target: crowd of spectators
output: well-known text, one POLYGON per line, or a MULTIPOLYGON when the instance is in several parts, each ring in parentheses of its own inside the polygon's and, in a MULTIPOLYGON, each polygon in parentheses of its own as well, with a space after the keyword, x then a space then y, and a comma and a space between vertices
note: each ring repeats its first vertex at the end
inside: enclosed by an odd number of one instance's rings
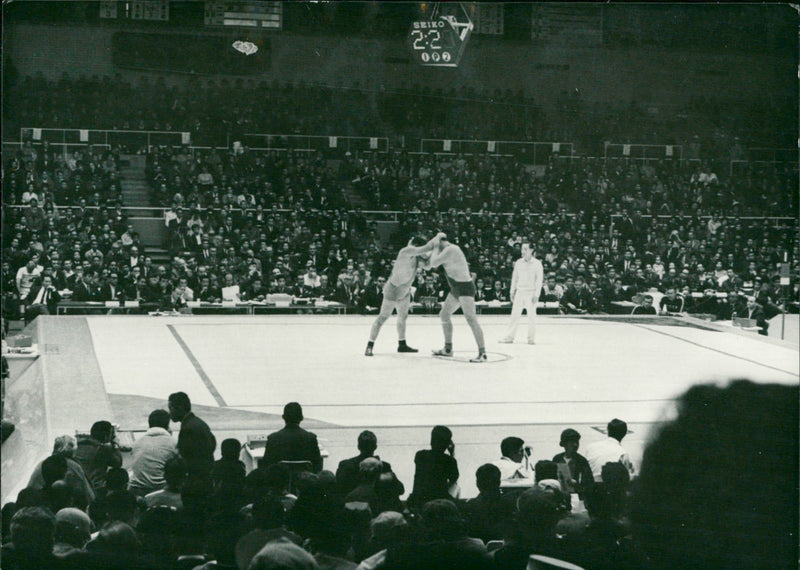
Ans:
POLYGON ((785 459, 797 458, 797 386, 759 385, 739 380, 726 387, 694 386, 679 401, 677 418, 656 430, 639 467, 633 464, 624 446, 627 424, 616 418, 607 424, 607 435, 581 448, 581 433, 571 428, 563 430, 558 444, 565 449, 551 459, 534 460, 535 451, 519 437, 509 435, 500 443, 498 459, 489 458, 474 472, 479 494, 471 498, 460 497, 457 484, 461 475, 452 431, 443 425, 432 428, 429 447, 416 452, 413 486, 404 502, 405 487, 378 451, 378 438, 369 429, 358 435, 358 454, 340 462, 335 472, 324 467, 316 435, 301 427, 303 408, 293 401, 284 407, 285 428, 268 435, 264 456, 249 474, 240 458, 242 443, 230 437, 219 444, 207 423, 193 413, 189 397, 181 392, 170 395, 167 409, 150 412, 147 432, 135 441, 130 458, 123 460, 112 424, 101 419, 87 435, 57 437, 52 454, 36 467, 26 488, 2 508, 3 566, 12 569, 52 568, 287 569, 526 569, 531 555, 546 556, 590 570, 689 568, 790 568, 797 560, 797 476, 791 469, 763 469, 759 457, 767 450, 785 459), (170 421, 181 424, 177 437, 170 430, 170 421), (701 471, 694 477, 685 476, 691 466, 701 471), (742 420, 753 429, 741 430, 742 420))
MULTIPOLYGON (((683 299, 683 310, 727 318, 744 310, 744 298, 717 300, 715 292, 755 294, 768 319, 779 311, 782 300, 799 301, 796 285, 787 292, 776 287, 780 264, 787 261, 796 277, 799 259, 795 220, 775 218, 796 202, 796 181, 789 170, 752 164, 732 177, 718 174, 707 164, 664 160, 645 164, 626 159, 552 158, 546 167, 534 168, 510 157, 348 153, 335 159, 316 153, 257 152, 244 147, 229 150, 156 147, 147 153, 146 175, 156 202, 168 209, 164 218, 170 262, 154 264, 127 220, 119 198, 119 150, 101 151, 89 146, 68 155, 28 143, 8 160, 10 189, 5 200, 25 207, 4 209, 3 308, 6 318, 18 318, 18 307, 38 300, 26 299, 40 275, 49 274, 57 291, 69 290, 75 301, 138 300, 177 310, 193 300, 211 302, 224 299, 262 302, 270 293, 339 301, 353 310, 369 312, 380 305, 380 279, 388 275, 395 252, 413 235, 444 229, 465 252, 476 277, 478 300, 507 302, 511 268, 523 240, 530 240, 547 273, 542 300, 559 302, 563 312, 610 312, 614 302, 637 300, 651 289, 677 292, 683 299), (352 207, 348 193, 359 193, 371 208, 395 209, 398 228, 390 238, 381 237, 374 217, 352 207), (709 293, 697 301, 690 294, 709 293)), ((414 299, 447 295, 441 275, 419 272, 414 299)))
POLYGON ((647 103, 632 101, 626 105, 587 101, 579 90, 564 91, 553 101, 538 101, 522 91, 466 86, 446 88, 414 85, 394 90, 362 85, 356 80, 350 84, 318 85, 295 81, 244 79, 205 79, 143 74, 133 81, 119 74, 109 77, 64 75, 53 81, 40 75, 9 79, 4 99, 4 129, 15 133, 22 127, 35 127, 188 132, 204 144, 223 144, 227 136, 236 137, 244 133, 266 133, 373 137, 379 132, 386 136, 490 140, 571 141, 582 144, 585 152, 595 153, 605 140, 657 144, 684 144, 689 158, 697 158, 697 152, 688 153, 692 144, 717 157, 740 158, 731 149, 742 144, 760 146, 787 134, 785 125, 773 125, 774 117, 760 106, 726 108, 726 113, 711 113, 723 103, 713 100, 698 108, 694 101, 672 112, 652 113, 647 103), (741 123, 744 116, 764 119, 741 123))

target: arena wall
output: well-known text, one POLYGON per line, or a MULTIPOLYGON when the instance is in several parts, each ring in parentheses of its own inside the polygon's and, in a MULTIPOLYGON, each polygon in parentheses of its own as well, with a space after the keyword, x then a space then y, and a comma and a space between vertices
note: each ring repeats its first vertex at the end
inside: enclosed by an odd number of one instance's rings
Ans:
MULTIPOLYGON (((270 71, 255 79, 305 81, 333 86, 392 89, 417 85, 445 89, 472 86, 478 93, 491 94, 497 89, 523 90, 544 106, 554 105, 564 93, 579 89, 584 100, 607 102, 624 108, 633 100, 665 109, 686 103, 694 95, 726 100, 779 103, 797 100, 796 62, 762 54, 736 56, 684 51, 649 50, 643 46, 632 49, 616 49, 557 46, 538 47, 531 44, 502 42, 496 39, 472 36, 458 71, 441 68, 425 68, 412 64, 403 40, 354 37, 312 37, 281 33, 270 36, 272 59, 270 71)), ((112 75, 118 72, 135 79, 142 73, 117 69, 112 62, 112 35, 123 28, 110 26, 50 25, 22 23, 7 25, 4 46, 22 75, 40 75, 53 80, 65 72, 71 75, 112 75)), ((180 82, 183 75, 167 79, 180 82)))

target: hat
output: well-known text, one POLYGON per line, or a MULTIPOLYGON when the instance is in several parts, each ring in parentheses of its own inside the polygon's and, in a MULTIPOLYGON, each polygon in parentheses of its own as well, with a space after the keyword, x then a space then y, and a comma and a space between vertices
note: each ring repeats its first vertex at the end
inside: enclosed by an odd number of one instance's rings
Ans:
POLYGON ((561 433, 559 445, 563 446, 567 441, 580 440, 581 436, 577 431, 571 428, 567 428, 561 433))

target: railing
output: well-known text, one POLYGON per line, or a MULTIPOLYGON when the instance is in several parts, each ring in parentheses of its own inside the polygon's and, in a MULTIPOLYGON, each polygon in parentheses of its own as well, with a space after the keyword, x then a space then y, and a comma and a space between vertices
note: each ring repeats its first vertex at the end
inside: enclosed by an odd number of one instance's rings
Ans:
POLYGON ((420 141, 419 154, 462 154, 466 155, 485 154, 516 156, 522 158, 529 158, 531 164, 547 164, 551 155, 556 154, 566 156, 572 156, 574 148, 573 144, 569 142, 552 142, 502 141, 458 139, 434 139, 424 138, 420 141))
POLYGON ((94 145, 114 146, 119 145, 139 148, 164 145, 188 145, 191 141, 191 134, 187 132, 136 130, 75 129, 51 128, 33 128, 28 127, 20 129, 20 141, 28 140, 46 142, 52 145, 94 145))
POLYGON ((270 134, 244 133, 244 141, 251 150, 294 150, 311 152, 336 149, 348 152, 361 151, 388 152, 390 147, 388 137, 335 136, 270 134))
POLYGON ((611 143, 604 143, 604 158, 627 158, 645 161, 653 160, 672 159, 683 160, 683 145, 641 144, 611 143))

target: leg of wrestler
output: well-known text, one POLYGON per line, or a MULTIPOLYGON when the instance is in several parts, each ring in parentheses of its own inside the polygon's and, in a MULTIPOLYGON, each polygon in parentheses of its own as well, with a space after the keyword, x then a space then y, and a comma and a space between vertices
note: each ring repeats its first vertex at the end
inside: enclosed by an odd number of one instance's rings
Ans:
POLYGON ((434 354, 448 356, 452 356, 452 346, 453 326, 451 316, 460 306, 459 299, 455 297, 452 293, 449 293, 441 309, 439 314, 443 330, 445 342, 445 348, 440 351, 434 351, 434 354))
POLYGON ((406 323, 408 315, 410 303, 410 294, 407 295, 401 300, 397 302, 397 329, 398 341, 401 342, 405 341, 406 337, 406 323))
POLYGON ((479 349, 479 353, 485 353, 485 348, 483 332, 477 319, 474 297, 458 297, 465 317, 472 331, 479 349))
POLYGON ((366 356, 372 356, 372 348, 382 326, 391 315, 396 305, 396 302, 388 300, 384 297, 379 314, 373 324, 371 330, 368 344, 365 353, 366 356))

